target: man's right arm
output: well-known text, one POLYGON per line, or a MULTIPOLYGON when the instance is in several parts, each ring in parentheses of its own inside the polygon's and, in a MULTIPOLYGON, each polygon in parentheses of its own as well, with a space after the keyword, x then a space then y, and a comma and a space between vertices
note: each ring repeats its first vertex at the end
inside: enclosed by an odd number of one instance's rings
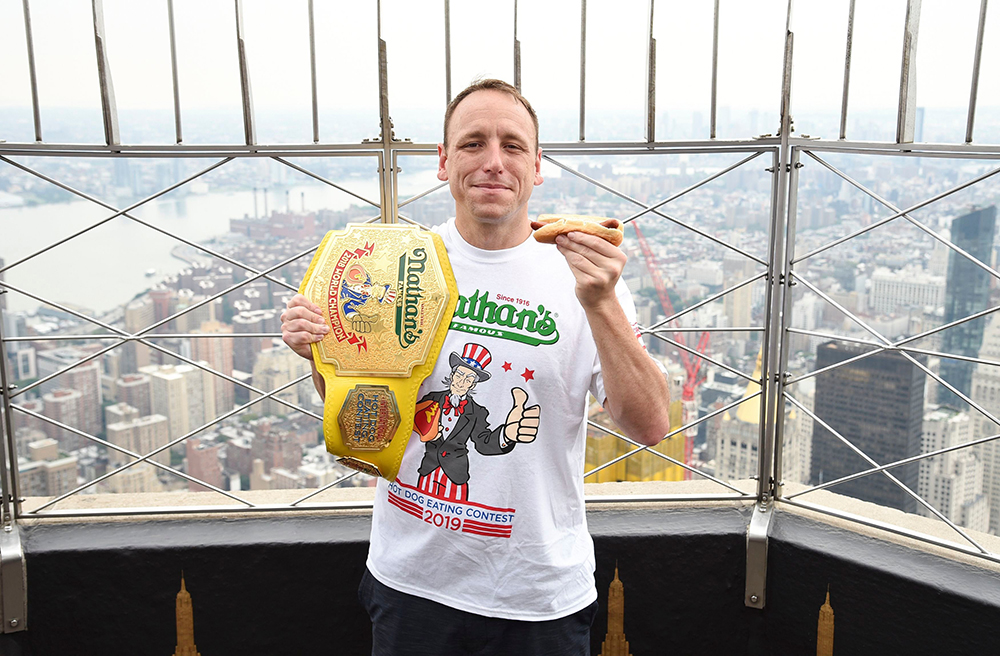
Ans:
POLYGON ((288 303, 286 308, 281 315, 282 340, 298 355, 309 360, 312 368, 312 378, 314 385, 321 397, 325 399, 325 381, 316 368, 312 357, 311 344, 319 341, 331 330, 326 324, 322 315, 322 310, 301 294, 296 294, 288 303))

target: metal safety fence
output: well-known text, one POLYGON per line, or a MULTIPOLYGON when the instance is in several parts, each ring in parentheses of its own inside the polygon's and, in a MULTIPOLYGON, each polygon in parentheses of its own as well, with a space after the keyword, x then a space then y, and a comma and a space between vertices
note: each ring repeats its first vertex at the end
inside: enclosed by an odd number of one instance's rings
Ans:
MULTIPOLYGON (((848 141, 847 126, 855 0, 849 3, 839 139, 824 140, 795 135, 791 111, 794 33, 790 1, 784 33, 779 129, 774 135, 717 140, 717 84, 720 1, 714 0, 709 139, 677 141, 657 140, 655 2, 649 1, 644 140, 633 142, 589 142, 586 134, 587 0, 581 0, 579 141, 542 143, 545 165, 616 202, 625 225, 667 227, 736 259, 739 274, 677 311, 656 310, 640 328, 650 345, 657 343, 674 358, 685 356, 735 380, 738 392, 699 409, 693 398, 664 442, 686 443, 701 429, 717 432, 744 408, 753 408, 753 444, 745 444, 753 487, 691 458, 690 449, 666 451, 637 444, 612 426, 592 418, 587 424, 595 437, 611 437, 623 448, 584 471, 586 481, 640 456, 657 460, 677 478, 710 481, 714 490, 702 493, 592 497, 591 502, 643 500, 754 500, 762 518, 751 523, 750 540, 765 536, 775 501, 848 519, 998 562, 1000 557, 956 519, 894 474, 896 470, 954 452, 975 453, 981 467, 992 454, 978 449, 1000 438, 996 433, 881 461, 796 392, 809 381, 885 352, 896 354, 997 427, 1000 408, 955 385, 926 362, 928 357, 996 368, 997 360, 915 344, 989 315, 1000 307, 983 307, 901 338, 882 329, 809 273, 809 267, 832 250, 903 223, 995 280, 998 270, 917 218, 917 212, 966 190, 989 183, 1000 168, 988 170, 903 208, 832 163, 832 158, 848 156, 872 162, 892 157, 953 162, 986 162, 1000 158, 1000 147, 973 142, 988 0, 981 3, 964 144, 914 143, 917 104, 914 67, 921 2, 907 0, 895 143, 848 141), (811 247, 804 247, 798 218, 801 169, 808 165, 855 189, 889 214, 811 247), (734 232, 702 227, 683 202, 698 202, 698 192, 752 170, 768 189, 760 253, 734 242, 734 232), (952 530, 952 539, 933 536, 801 499, 808 494, 879 476, 952 530), (866 463, 865 467, 830 480, 804 482, 800 489, 786 491, 785 450, 794 414, 807 417, 812 441, 818 425, 866 463), (713 167, 672 193, 633 193, 586 170, 579 163, 622 158, 653 161, 693 157, 713 158, 713 167), (792 365, 797 338, 856 344, 868 349, 853 357, 807 371, 792 365), (803 289, 834 310, 850 325, 840 332, 799 326, 794 303, 803 289), (701 311, 745 297, 752 288, 762 289, 754 322, 698 324, 701 311), (749 335, 759 363, 694 346, 681 335, 749 335)), ((104 217, 0 267, 0 293, 32 299, 92 327, 87 334, 8 335, 0 320, 0 338, 5 354, 23 344, 98 343, 86 356, 26 384, 16 385, 6 357, 1 357, 3 436, 0 445, 3 520, 8 526, 19 518, 250 511, 364 507, 365 503, 315 500, 324 492, 362 475, 348 471, 286 503, 260 503, 237 491, 201 479, 161 457, 198 435, 269 401, 321 423, 321 413, 278 395, 311 379, 306 373, 267 390, 169 346, 188 340, 259 340, 281 336, 272 332, 222 333, 168 332, 171 323, 261 280, 291 294, 298 288, 277 272, 313 257, 314 245, 264 268, 142 218, 137 210, 158 199, 237 163, 266 160, 364 204, 369 222, 424 224, 408 211, 445 189, 443 183, 401 198, 401 159, 436 157, 436 144, 397 139, 390 116, 389 61, 378 23, 379 137, 358 143, 321 143, 313 2, 308 2, 311 79, 312 143, 272 145, 258 143, 240 0, 234 2, 244 144, 189 145, 184 144, 172 0, 168 0, 175 142, 167 145, 121 144, 101 0, 91 0, 105 143, 84 145, 44 141, 34 60, 30 0, 22 0, 31 89, 35 143, 0 143, 2 166, 34 177, 108 211, 104 217), (126 219, 246 273, 244 277, 138 329, 128 330, 120 320, 102 320, 1 276, 120 217, 126 219), (47 384, 132 343, 245 390, 250 398, 142 453, 23 404, 47 384), (28 507, 21 479, 14 417, 29 418, 124 457, 120 465, 28 507), (24 162, 46 158, 207 159, 213 163, 124 207, 82 190, 24 162), (223 496, 224 503, 101 508, 57 505, 139 465, 147 465, 223 496), (375 165, 379 199, 375 200, 305 163, 361 158, 375 165)), ((446 96, 451 100, 450 2, 444 0, 446 96)), ((514 0, 513 83, 521 88, 521 60, 514 0)), ((748 606, 763 606, 763 582, 751 596, 748 555, 748 606)), ((630 235, 627 247, 639 254, 630 235)))

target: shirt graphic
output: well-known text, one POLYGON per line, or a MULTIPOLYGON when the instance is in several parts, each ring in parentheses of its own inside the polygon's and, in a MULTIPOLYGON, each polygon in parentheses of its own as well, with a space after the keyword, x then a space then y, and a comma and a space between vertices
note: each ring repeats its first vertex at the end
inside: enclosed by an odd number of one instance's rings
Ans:
MULTIPOLYGON (((409 486, 401 481, 389 490, 389 502, 401 510, 441 528, 499 537, 509 537, 515 510, 470 503, 469 489, 470 473, 470 441, 475 452, 486 457, 509 454, 518 443, 531 443, 536 437, 540 411, 539 405, 527 406, 528 394, 521 386, 510 389, 512 404, 503 423, 491 429, 488 409, 476 402, 471 393, 475 386, 492 376, 486 368, 493 359, 490 351, 478 343, 466 343, 460 356, 456 351, 449 355, 450 373, 443 382, 448 388, 427 393, 416 405, 414 431, 424 445, 424 452, 416 473, 418 477, 416 486, 409 486), (444 502, 445 514, 436 510, 444 502)), ((505 362, 504 370, 509 370, 510 364, 505 362)))

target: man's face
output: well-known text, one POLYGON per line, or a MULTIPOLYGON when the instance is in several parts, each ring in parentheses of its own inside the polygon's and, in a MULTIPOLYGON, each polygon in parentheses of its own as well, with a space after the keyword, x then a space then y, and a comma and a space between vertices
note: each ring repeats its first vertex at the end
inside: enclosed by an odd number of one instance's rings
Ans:
POLYGON ((478 377, 472 369, 462 366, 458 366, 452 373, 450 389, 452 393, 458 396, 464 396, 472 387, 477 382, 478 377))
POLYGON ((456 204, 456 217, 459 222, 474 221, 487 224, 499 224, 511 219, 527 219, 527 205, 533 186, 541 184, 541 150, 535 148, 536 136, 533 123, 525 107, 508 93, 492 90, 482 90, 470 94, 455 109, 448 127, 448 147, 439 144, 439 180, 448 181, 456 204))

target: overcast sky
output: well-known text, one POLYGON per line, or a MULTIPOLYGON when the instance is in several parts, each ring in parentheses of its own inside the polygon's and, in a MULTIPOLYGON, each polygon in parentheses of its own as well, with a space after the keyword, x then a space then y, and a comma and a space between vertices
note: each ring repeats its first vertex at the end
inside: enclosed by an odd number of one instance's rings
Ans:
MULTIPOLYGON (((721 0, 718 106, 778 112, 786 0, 721 0)), ((641 110, 644 104, 648 0, 587 0, 587 110, 641 110)), ((262 110, 310 107, 307 0, 245 0, 245 24, 255 106, 262 110)), ((113 80, 119 109, 172 108, 166 0, 103 0, 113 80)), ((325 108, 364 109, 377 107, 376 0, 315 1, 320 105, 325 108)), ((174 0, 181 96, 185 109, 238 107, 240 98, 235 43, 234 0, 174 0)), ((30 5, 42 107, 99 107, 90 0, 33 0, 30 5)), ((580 0, 519 0, 518 32, 522 50, 523 90, 539 109, 577 110, 579 101, 580 0)), ((382 0, 382 37, 387 41, 392 105, 433 110, 445 105, 443 0, 382 0)), ((657 0, 653 33, 657 43, 657 110, 708 112, 711 80, 712 0, 657 0)), ((923 0, 918 49, 918 103, 924 107, 967 107, 980 0, 923 0)), ((795 53, 793 110, 840 112, 848 0, 797 0, 794 11, 795 53)), ((892 109, 898 96, 905 0, 857 0, 850 98, 852 110, 892 109)), ((455 92, 478 75, 513 79, 514 1, 451 0, 452 78, 455 92)), ((21 0, 0 0, 0 108, 31 105, 21 0)), ((979 107, 1000 105, 1000 85, 987 82, 1000 78, 1000 6, 988 15, 979 107)))

